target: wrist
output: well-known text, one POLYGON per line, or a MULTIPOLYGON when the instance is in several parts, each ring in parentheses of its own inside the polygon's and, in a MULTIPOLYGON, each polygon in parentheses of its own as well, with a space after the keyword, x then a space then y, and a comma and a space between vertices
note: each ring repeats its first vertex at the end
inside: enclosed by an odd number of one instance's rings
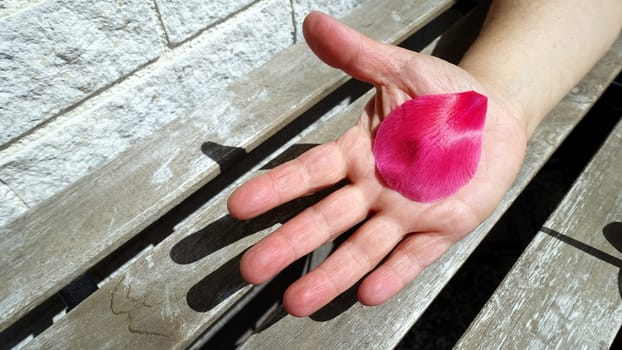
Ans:
POLYGON ((487 69, 480 64, 481 60, 471 60, 467 54, 458 66, 464 70, 480 83, 488 96, 489 100, 497 105, 503 110, 506 117, 513 118, 525 133, 526 138, 531 136, 538 123, 533 121, 539 119, 534 117, 534 112, 529 110, 528 106, 522 103, 518 91, 512 91, 512 84, 508 84, 509 78, 504 76, 498 72, 487 69))

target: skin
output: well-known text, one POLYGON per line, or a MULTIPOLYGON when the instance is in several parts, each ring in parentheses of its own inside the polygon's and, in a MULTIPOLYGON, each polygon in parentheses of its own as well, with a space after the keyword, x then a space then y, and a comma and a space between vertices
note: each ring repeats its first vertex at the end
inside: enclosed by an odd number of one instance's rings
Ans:
POLYGON ((318 267, 291 285, 283 297, 285 309, 294 316, 309 316, 363 278, 358 290, 359 301, 366 305, 377 305, 386 301, 406 286, 426 267, 435 261, 453 244, 469 233, 493 211, 515 178, 521 165, 529 137, 542 118, 580 79, 606 50, 619 32, 622 21, 622 2, 614 0, 589 3, 596 9, 587 11, 582 1, 498 1, 493 4, 480 35, 458 66, 434 57, 377 42, 320 13, 310 13, 303 26, 306 41, 315 54, 327 64, 376 87, 376 95, 368 104, 357 123, 335 141, 315 147, 299 157, 245 183, 231 195, 228 205, 231 215, 239 219, 249 219, 291 200, 346 179, 350 183, 293 218, 247 251, 242 258, 240 269, 245 280, 253 284, 263 284, 288 265, 361 222, 362 226, 318 267), (453 195, 433 203, 419 203, 408 199, 384 185, 377 174, 372 149, 374 130, 392 109, 418 95, 458 92, 473 90, 488 96, 488 112, 484 132, 481 161, 474 179, 453 195), (577 23, 585 23, 581 30, 577 30, 577 23))

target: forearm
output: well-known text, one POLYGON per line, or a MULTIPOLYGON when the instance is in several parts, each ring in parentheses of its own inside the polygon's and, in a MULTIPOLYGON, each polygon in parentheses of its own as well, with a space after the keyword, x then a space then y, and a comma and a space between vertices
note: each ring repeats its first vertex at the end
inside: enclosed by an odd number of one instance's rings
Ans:
POLYGON ((619 34, 622 23, 622 1, 616 0, 581 1, 577 0, 501 0, 493 2, 481 32, 462 60, 460 66, 477 77, 490 88, 505 98, 524 122, 529 136, 547 113, 589 70, 606 51, 619 34))

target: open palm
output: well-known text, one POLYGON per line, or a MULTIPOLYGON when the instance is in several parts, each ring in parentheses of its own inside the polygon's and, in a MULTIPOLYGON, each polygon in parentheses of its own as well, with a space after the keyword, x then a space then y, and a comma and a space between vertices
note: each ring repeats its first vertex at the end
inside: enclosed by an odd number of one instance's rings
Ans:
POLYGON ((383 303, 412 281, 424 268, 436 260, 454 243, 470 232, 493 211, 514 179, 522 162, 527 140, 525 126, 501 96, 487 90, 485 84, 464 70, 443 60, 374 41, 321 13, 311 13, 304 22, 305 37, 310 47, 324 62, 376 87, 376 95, 369 103, 356 124, 335 141, 315 147, 301 156, 249 181, 234 192, 228 202, 231 215, 241 219, 251 218, 295 198, 311 193, 347 178, 349 183, 289 221, 246 252, 241 263, 241 273, 248 282, 256 284, 265 282, 291 263, 363 221, 363 225, 318 267, 291 285, 285 293, 284 304, 289 313, 298 316, 309 315, 365 277, 359 288, 358 297, 363 304, 372 305, 383 303), (480 163, 473 179, 455 194, 433 203, 419 203, 408 199, 385 185, 378 176, 372 151, 374 133, 379 124, 394 108, 415 96, 462 91, 473 90, 488 96, 489 102, 480 163))

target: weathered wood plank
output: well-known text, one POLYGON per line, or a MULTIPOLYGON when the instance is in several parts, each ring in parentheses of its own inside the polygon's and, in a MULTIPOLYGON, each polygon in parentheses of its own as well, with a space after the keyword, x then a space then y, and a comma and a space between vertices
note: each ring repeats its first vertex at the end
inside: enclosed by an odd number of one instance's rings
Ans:
MULTIPOLYGON (((322 316, 300 319, 288 316, 258 334, 252 336, 242 349, 315 349, 319 348, 334 349, 386 349, 394 347, 411 327, 505 211, 543 164, 620 71, 622 64, 622 35, 615 45, 573 91, 550 113, 537 130, 529 145, 525 161, 517 179, 495 212, 472 233, 449 250, 439 261, 428 268, 409 286, 391 300, 383 305, 369 308, 356 303, 344 311, 334 312, 328 307, 322 316)), ((496 343, 488 347, 477 344, 475 348, 499 348, 496 343)))
MULTIPOLYGON (((325 66, 310 53, 303 43, 289 49, 209 101, 193 115, 174 122, 148 140, 134 147, 95 173, 79 181, 64 191, 0 229, 0 310, 0 330, 4 329, 15 320, 57 291, 102 258, 117 248, 220 172, 218 162, 227 156, 212 160, 200 151, 203 142, 240 147, 248 151, 254 148, 347 79, 345 75, 325 66)), ((345 17, 345 22, 379 40, 394 43, 402 40, 453 4, 451 0, 388 1, 370 0, 345 17)))
POLYGON ((557 209, 550 217, 482 310, 457 345, 458 349, 491 348, 542 349, 546 348, 563 349, 608 349, 622 324, 622 189, 622 122, 620 122, 557 209))

